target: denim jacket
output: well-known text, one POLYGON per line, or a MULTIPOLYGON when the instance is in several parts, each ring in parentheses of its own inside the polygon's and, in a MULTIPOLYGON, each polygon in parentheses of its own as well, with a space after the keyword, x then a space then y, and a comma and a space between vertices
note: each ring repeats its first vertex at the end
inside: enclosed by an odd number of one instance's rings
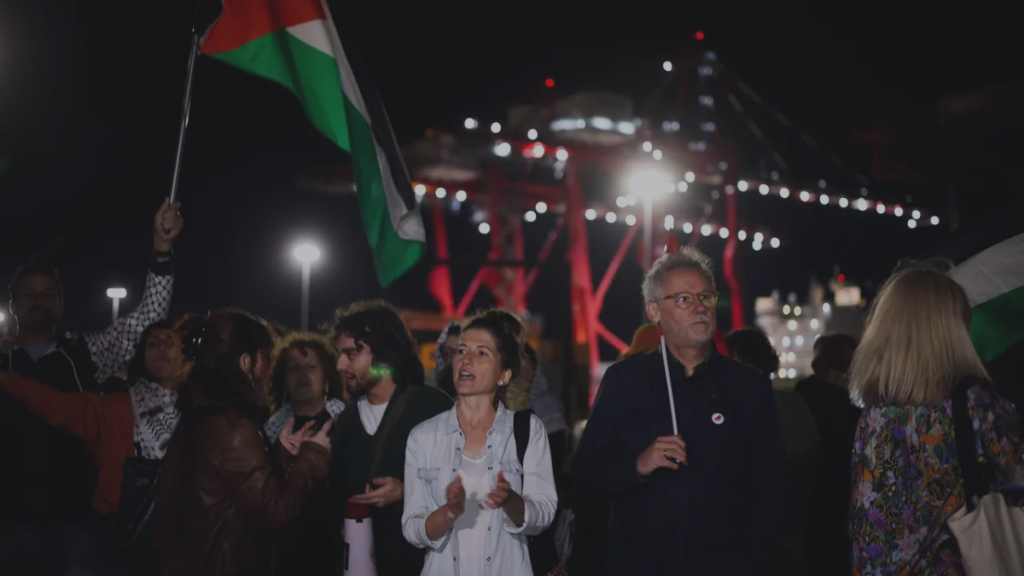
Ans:
MULTIPOLYGON (((524 465, 520 465, 513 433, 513 414, 501 404, 487 438, 485 457, 491 484, 495 484, 499 470, 525 503, 525 516, 523 525, 517 528, 501 509, 492 514, 485 547, 485 570, 481 576, 532 576, 526 536, 539 534, 552 523, 557 509, 557 498, 547 437, 543 423, 536 415, 531 417, 529 443, 524 459, 524 465)), ((404 536, 413 545, 428 549, 423 576, 478 576, 459 574, 458 539, 450 528, 439 540, 429 540, 425 526, 427 517, 446 503, 446 490, 460 469, 465 442, 455 407, 418 425, 409 436, 406 450, 403 525, 404 536)))

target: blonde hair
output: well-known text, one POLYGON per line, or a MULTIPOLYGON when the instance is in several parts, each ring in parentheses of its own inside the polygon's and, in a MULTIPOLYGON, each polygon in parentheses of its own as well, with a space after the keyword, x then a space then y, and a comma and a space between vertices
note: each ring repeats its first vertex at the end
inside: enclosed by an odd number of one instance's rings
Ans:
POLYGON ((884 284, 871 308, 864 334, 854 356, 850 371, 850 390, 853 401, 861 406, 879 403, 890 405, 928 405, 948 397, 957 381, 965 377, 988 378, 985 368, 970 339, 969 330, 971 316, 970 305, 964 291, 953 279, 934 267, 917 264, 897 272, 884 284))

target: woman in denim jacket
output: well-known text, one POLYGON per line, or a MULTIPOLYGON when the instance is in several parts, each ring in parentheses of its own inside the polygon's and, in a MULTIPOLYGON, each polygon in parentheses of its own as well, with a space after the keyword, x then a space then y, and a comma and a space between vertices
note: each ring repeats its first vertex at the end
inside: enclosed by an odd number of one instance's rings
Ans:
POLYGON ((519 318, 507 312, 494 310, 479 314, 464 329, 452 366, 458 400, 452 409, 418 425, 409 436, 406 452, 403 534, 411 544, 428 549, 423 576, 533 576, 526 536, 539 534, 552 523, 558 505, 545 427, 538 417, 531 415, 528 447, 521 465, 513 432, 513 415, 502 402, 503 391, 519 373, 525 329, 519 318))

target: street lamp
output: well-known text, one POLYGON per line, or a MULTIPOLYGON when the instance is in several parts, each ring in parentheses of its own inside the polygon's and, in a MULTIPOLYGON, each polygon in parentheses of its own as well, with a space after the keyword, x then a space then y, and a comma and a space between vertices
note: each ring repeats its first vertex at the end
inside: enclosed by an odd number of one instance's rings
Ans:
POLYGON ((299 261, 302 267, 302 285, 301 308, 301 331, 307 331, 308 329, 310 280, 311 268, 312 263, 318 260, 321 254, 319 248, 312 244, 308 243, 303 243, 296 246, 293 252, 293 256, 299 261))
POLYGON ((121 299, 125 298, 127 294, 126 289, 122 288, 109 288, 106 292, 107 297, 112 298, 112 322, 116 323, 119 316, 119 303, 121 299))
POLYGON ((643 228, 642 251, 642 264, 645 271, 649 269, 652 263, 653 205, 654 200, 674 191, 676 186, 672 175, 666 170, 652 166, 638 169, 629 175, 628 186, 631 193, 643 200, 643 228))

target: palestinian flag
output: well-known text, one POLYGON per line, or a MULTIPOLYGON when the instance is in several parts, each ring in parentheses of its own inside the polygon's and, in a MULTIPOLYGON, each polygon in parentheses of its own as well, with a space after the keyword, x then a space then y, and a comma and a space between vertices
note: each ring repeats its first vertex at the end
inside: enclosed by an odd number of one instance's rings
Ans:
POLYGON ((1024 234, 1019 234, 997 242, 973 255, 954 268, 950 274, 964 289, 972 307, 971 335, 980 356, 988 364, 1008 350, 1024 340, 1024 234))
POLYGON ((294 92, 316 129, 351 156, 362 220, 372 249, 378 277, 382 285, 387 286, 413 266, 424 253, 425 232, 412 189, 386 115, 369 79, 355 70, 346 55, 326 2, 322 0, 223 0, 223 11, 203 38, 201 53, 250 73, 276 82, 294 92))

